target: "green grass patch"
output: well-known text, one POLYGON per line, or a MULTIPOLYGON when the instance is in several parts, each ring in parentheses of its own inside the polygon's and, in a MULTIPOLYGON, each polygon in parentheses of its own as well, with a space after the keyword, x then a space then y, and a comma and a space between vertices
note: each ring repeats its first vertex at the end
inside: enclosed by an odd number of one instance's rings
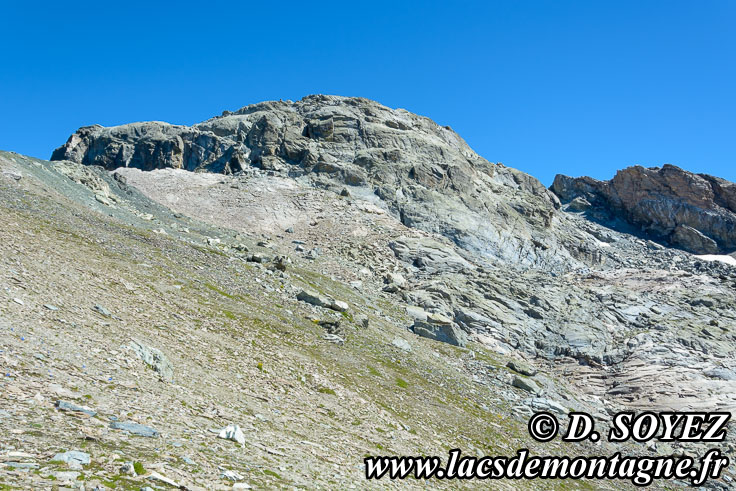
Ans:
POLYGON ((277 473, 268 469, 266 469, 262 472, 267 475, 273 477, 274 477, 280 480, 283 478, 277 473))
POLYGON ((236 297, 220 289, 216 286, 206 281, 205 286, 205 287, 212 291, 217 293, 227 298, 232 300, 236 299, 236 297))

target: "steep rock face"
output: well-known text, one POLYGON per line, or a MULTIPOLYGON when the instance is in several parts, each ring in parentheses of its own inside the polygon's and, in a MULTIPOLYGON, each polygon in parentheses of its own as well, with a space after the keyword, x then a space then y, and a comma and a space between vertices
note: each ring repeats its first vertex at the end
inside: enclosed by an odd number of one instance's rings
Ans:
POLYGON ((367 99, 315 95, 296 101, 272 101, 248 106, 190 127, 157 122, 137 123, 109 128, 94 126, 81 128, 53 153, 52 160, 67 160, 108 168, 133 167, 145 170, 170 167, 194 171, 234 173, 252 166, 297 178, 304 177, 323 187, 354 186, 353 192, 367 199, 372 199, 397 216, 407 226, 446 236, 465 249, 515 264, 523 268, 536 267, 559 271, 591 264, 591 255, 585 249, 586 237, 560 217, 558 198, 533 177, 513 169, 491 163, 480 157, 451 129, 401 109, 393 110, 367 99))
POLYGON ((611 181, 599 181, 589 177, 573 178, 557 174, 551 189, 564 202, 570 202, 575 210, 581 210, 581 203, 588 203, 596 216, 614 220, 619 219, 639 229, 653 239, 662 241, 696 254, 732 253, 736 248, 736 184, 713 176, 691 173, 672 165, 665 165, 661 168, 647 168, 636 166, 619 171, 611 181))

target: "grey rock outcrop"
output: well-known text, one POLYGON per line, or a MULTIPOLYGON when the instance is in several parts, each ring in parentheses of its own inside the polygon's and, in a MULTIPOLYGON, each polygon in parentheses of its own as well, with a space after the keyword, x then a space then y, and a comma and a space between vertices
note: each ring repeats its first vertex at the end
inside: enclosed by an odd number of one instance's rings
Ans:
POLYGON ((85 406, 79 406, 70 402, 61 400, 57 400, 55 404, 56 408, 62 411, 66 411, 82 413, 90 417, 96 416, 97 412, 85 406))
POLYGON ((529 377, 536 375, 538 371, 537 369, 522 361, 518 360, 511 360, 507 363, 507 367, 516 372, 529 377))
POLYGON ((400 260, 404 262, 409 263, 421 270, 428 273, 455 272, 459 272, 472 267, 470 263, 464 259, 449 247, 445 246, 438 242, 431 239, 420 238, 420 239, 402 237, 390 243, 389 246, 400 260))
POLYGON ((512 381, 513 386, 534 394, 541 392, 539 386, 531 379, 523 377, 515 376, 512 381))
POLYGON ((157 438, 160 434, 157 430, 149 426, 140 424, 139 423, 129 422, 112 421, 110 424, 110 428, 116 430, 124 431, 132 434, 138 436, 150 438, 157 438))
POLYGON ((636 166, 619 171, 611 181, 599 181, 589 177, 573 178, 561 175, 556 176, 551 189, 565 203, 570 202, 571 211, 583 211, 582 202, 588 202, 593 208, 584 211, 603 221, 619 221, 632 226, 634 231, 639 231, 648 237, 697 254, 707 254, 730 253, 736 250, 736 184, 705 174, 695 174, 671 165, 665 165, 660 168, 647 168, 636 166))
POLYGON ((146 345, 137 340, 132 340, 129 345, 129 348, 145 363, 161 376, 162 379, 168 382, 172 381, 174 372, 173 366, 166 356, 159 350, 146 345))
POLYGON ((580 239, 566 221, 559 219, 559 200, 536 179, 517 170, 488 162, 477 154, 451 129, 402 109, 391 109, 368 99, 315 95, 296 101, 272 101, 251 105, 189 127, 159 122, 134 123, 115 127, 89 126, 81 128, 53 153, 52 160, 67 160, 106 168, 133 167, 146 170, 168 168, 225 173, 234 173, 253 167, 312 180, 317 185, 376 201, 410 227, 444 235, 461 247, 491 259, 507 261, 521 268, 538 267, 567 270, 587 259, 575 251, 580 239))
POLYGON ((68 464, 74 468, 81 468, 82 465, 89 465, 91 461, 90 455, 84 452, 78 451, 69 451, 61 453, 57 453, 52 460, 55 461, 64 462, 68 464))
POLYGON ((297 299, 315 306, 332 309, 339 312, 343 312, 347 311, 349 307, 347 303, 343 301, 331 299, 316 292, 308 290, 302 290, 297 295, 297 299))
POLYGON ((458 346, 463 347, 467 344, 467 335, 449 319, 439 314, 428 313, 426 320, 415 319, 413 329, 417 335, 458 346))

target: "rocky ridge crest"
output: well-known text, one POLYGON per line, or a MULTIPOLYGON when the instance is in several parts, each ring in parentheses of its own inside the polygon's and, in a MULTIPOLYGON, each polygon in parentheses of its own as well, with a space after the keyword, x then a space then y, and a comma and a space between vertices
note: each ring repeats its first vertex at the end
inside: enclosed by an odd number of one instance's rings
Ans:
POLYGON ((562 175, 557 175, 550 189, 564 202, 570 204, 574 209, 586 211, 589 215, 605 223, 614 225, 617 221, 627 225, 644 236, 696 254, 728 254, 736 251, 736 184, 707 174, 695 174, 668 164, 660 168, 630 167, 620 171, 610 181, 601 181, 588 177, 573 178, 562 175))

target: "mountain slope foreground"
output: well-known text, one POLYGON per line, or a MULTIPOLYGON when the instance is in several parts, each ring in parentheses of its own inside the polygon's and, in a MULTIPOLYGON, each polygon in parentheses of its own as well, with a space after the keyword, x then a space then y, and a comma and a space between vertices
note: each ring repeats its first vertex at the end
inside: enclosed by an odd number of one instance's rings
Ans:
MULTIPOLYGON (((158 122, 79 129, 49 162, 0 151, 0 326, 4 377, 0 383, 0 483, 26 489, 85 488, 140 489, 146 486, 193 489, 273 488, 366 489, 486 488, 577 489, 630 487, 628 481, 500 482, 364 480, 363 458, 368 455, 445 455, 452 447, 473 455, 513 455, 523 447, 538 455, 703 455, 711 444, 684 442, 622 443, 535 443, 526 426, 533 411, 550 411, 564 422, 569 411, 587 411, 603 435, 619 410, 736 411, 736 273, 723 238, 711 238, 719 247, 699 256, 649 240, 608 200, 604 184, 557 180, 564 205, 532 176, 479 158, 455 133, 424 118, 362 99, 312 95, 298 102, 263 102, 187 128, 158 122)), ((729 183, 681 175, 661 177, 651 170, 616 196, 646 196, 651 209, 678 209, 661 179, 695 183, 676 194, 694 209, 726 214, 729 183)), ((736 437, 731 430, 719 448, 734 461, 736 437)), ((735 477, 731 469, 711 486, 726 489, 735 477)), ((716 219, 711 229, 691 227, 704 237, 716 237, 716 219)), ((660 481, 654 487, 687 484, 660 481)))

